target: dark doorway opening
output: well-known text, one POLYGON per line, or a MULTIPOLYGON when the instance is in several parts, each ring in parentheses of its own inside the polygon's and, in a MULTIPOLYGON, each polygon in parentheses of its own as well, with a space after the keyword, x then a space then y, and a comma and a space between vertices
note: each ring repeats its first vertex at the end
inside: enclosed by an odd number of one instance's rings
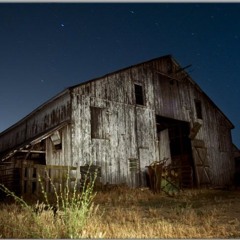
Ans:
POLYGON ((157 115, 156 116, 157 132, 158 136, 159 144, 163 144, 159 137, 161 132, 168 129, 169 141, 169 147, 168 145, 170 151, 171 161, 172 166, 179 170, 180 176, 181 185, 186 188, 195 186, 195 176, 193 159, 192 152, 191 141, 189 137, 190 130, 190 126, 189 122, 182 121, 164 117, 157 115))

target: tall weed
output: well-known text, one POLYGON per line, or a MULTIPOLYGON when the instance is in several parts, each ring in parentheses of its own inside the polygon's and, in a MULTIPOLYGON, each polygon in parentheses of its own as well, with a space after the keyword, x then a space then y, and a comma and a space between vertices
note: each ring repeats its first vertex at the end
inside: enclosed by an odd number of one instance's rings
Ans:
POLYGON ((84 177, 91 180, 85 181, 80 192, 78 188, 77 179, 74 182, 74 186, 71 187, 69 172, 68 170, 66 185, 60 187, 60 191, 57 190, 52 179, 48 176, 51 186, 53 190, 55 199, 49 199, 49 194, 45 191, 41 177, 39 175, 39 181, 40 183, 44 201, 42 202, 37 201, 37 203, 33 205, 28 204, 23 198, 19 197, 4 186, 5 185, 0 184, 0 189, 15 200, 16 205, 15 207, 17 212, 14 222, 19 221, 19 225, 17 224, 13 225, 11 221, 6 222, 7 219, 14 219, 12 212, 4 212, 4 215, 10 215, 2 218, 1 231, 2 237, 9 238, 16 238, 14 237, 23 238, 80 238, 84 234, 83 230, 89 216, 94 207, 93 202, 95 195, 93 190, 96 177, 96 175, 91 178, 84 177), (21 211, 17 210, 21 207, 21 211), (19 228, 15 226, 21 226, 19 228))

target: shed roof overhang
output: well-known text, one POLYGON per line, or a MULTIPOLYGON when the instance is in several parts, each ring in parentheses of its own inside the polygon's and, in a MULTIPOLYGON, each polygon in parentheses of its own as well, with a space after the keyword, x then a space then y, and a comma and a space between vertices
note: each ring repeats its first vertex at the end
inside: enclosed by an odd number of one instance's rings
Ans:
POLYGON ((49 137, 55 132, 59 130, 64 127, 70 123, 70 121, 65 121, 60 124, 44 132, 33 138, 28 140, 20 145, 17 146, 12 149, 5 152, 0 156, 1 162, 3 162, 8 159, 12 157, 17 153, 26 153, 27 155, 31 153, 41 153, 45 154, 45 150, 37 150, 33 148, 33 146, 49 137))

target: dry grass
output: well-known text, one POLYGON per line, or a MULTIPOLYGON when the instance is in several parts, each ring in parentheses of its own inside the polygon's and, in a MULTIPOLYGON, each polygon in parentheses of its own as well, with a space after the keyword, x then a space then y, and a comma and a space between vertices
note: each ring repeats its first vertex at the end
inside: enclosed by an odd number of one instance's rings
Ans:
MULTIPOLYGON (((186 190, 178 196, 173 198, 160 194, 153 195, 148 189, 130 189, 122 186, 111 190, 99 191, 94 199, 94 206, 91 211, 87 223, 81 232, 79 232, 79 237, 88 238, 194 238, 235 238, 240 237, 240 201, 239 203, 240 192, 216 190, 186 190)), ((56 219, 50 210, 36 216, 37 220, 33 222, 32 214, 15 204, 2 204, 0 212, 0 234, 2 238, 66 238, 65 231, 66 230, 61 219, 61 211, 56 219)))
POLYGON ((213 190, 186 190, 176 197, 172 198, 162 195, 155 195, 145 188, 144 190, 138 189, 132 190, 121 187, 110 192, 99 192, 95 199, 95 204, 99 204, 99 210, 102 215, 99 222, 95 226, 103 233, 106 238, 185 238, 211 238, 240 237, 240 205, 239 201, 240 193, 227 191, 213 190))

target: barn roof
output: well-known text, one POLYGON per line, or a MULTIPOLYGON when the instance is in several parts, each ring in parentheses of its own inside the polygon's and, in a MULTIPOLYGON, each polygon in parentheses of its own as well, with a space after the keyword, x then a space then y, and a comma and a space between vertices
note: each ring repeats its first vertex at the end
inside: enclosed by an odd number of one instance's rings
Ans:
MULTIPOLYGON (((15 154, 19 152, 24 151, 23 149, 27 148, 32 145, 34 145, 37 143, 38 143, 52 135, 54 132, 62 128, 68 124, 70 122, 67 120, 61 123, 57 126, 51 128, 46 131, 43 132, 32 138, 28 139, 19 145, 15 146, 12 148, 0 153, 0 157, 2 162, 11 157, 15 154)), ((28 152, 30 152, 33 150, 29 149, 28 152)), ((1 165, 1 161, 0 163, 1 165)))
MULTIPOLYGON (((92 82, 100 80, 103 78, 108 77, 115 74, 128 70, 132 68, 140 66, 144 64, 150 63, 161 59, 170 59, 174 61, 174 58, 170 55, 165 55, 163 56, 149 60, 139 63, 132 65, 129 66, 115 71, 111 72, 99 77, 83 82, 72 86, 67 89, 73 89, 73 88, 81 86, 89 83, 92 82)), ((179 63, 178 65, 180 66, 179 63)))
MULTIPOLYGON (((148 60, 147 61, 132 65, 118 70, 107 74, 100 77, 95 78, 72 86, 67 88, 69 90, 92 82, 97 81, 115 74, 128 70, 132 68, 136 67, 156 61, 163 59, 170 59, 174 64, 178 66, 179 69, 183 70, 183 71, 187 76, 189 81, 208 99, 211 103, 225 118, 229 123, 232 129, 234 128, 234 126, 232 122, 229 119, 222 111, 211 99, 200 87, 190 76, 171 54, 169 54, 163 56, 148 60)), ((171 76, 164 74, 162 75, 164 75, 170 78, 171 78, 171 76)))
MULTIPOLYGON (((178 68, 184 71, 184 72, 187 76, 189 81, 208 99, 211 103, 225 118, 229 123, 230 124, 232 129, 234 128, 234 125, 222 111, 211 99, 200 87, 181 66, 177 61, 172 55, 168 54, 169 55, 166 55, 159 57, 143 62, 133 65, 126 67, 99 77, 86 81, 76 85, 74 85, 68 88, 68 90, 87 84, 91 82, 97 81, 110 76, 127 70, 136 67, 141 66, 141 65, 149 63, 163 59, 169 59, 178 66, 178 68)), ((172 77, 165 74, 162 75, 164 75, 170 78, 172 77)))
MULTIPOLYGON (((179 67, 179 69, 182 69, 187 76, 189 81, 199 90, 206 96, 211 103, 213 105, 218 109, 229 123, 231 126, 231 128, 234 128, 234 125, 232 123, 222 111, 218 107, 211 99, 199 86, 180 65, 173 57, 173 56, 169 54, 170 55, 166 55, 152 59, 147 61, 132 65, 104 75, 72 86, 68 87, 38 107, 23 118, 13 125, 8 128, 4 131, 0 133, 0 137, 2 135, 11 129, 15 127, 23 122, 35 113, 43 108, 48 104, 58 98, 68 93, 73 89, 80 86, 93 82, 97 81, 112 75, 125 71, 134 67, 136 67, 149 63, 163 59, 169 59, 179 67)), ((167 77, 171 77, 169 76, 168 76, 165 74, 167 77)))

